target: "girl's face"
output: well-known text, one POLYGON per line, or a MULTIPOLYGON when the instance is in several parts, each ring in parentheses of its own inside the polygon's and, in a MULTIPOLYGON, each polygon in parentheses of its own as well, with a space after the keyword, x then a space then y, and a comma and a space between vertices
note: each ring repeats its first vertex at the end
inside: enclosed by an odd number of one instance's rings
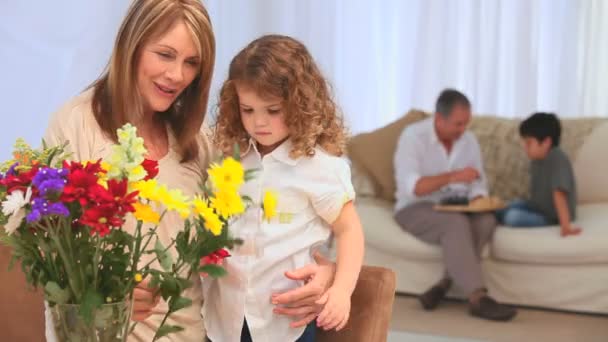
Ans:
POLYGON ((143 46, 137 70, 137 86, 143 98, 144 109, 146 115, 166 111, 186 87, 192 82, 199 72, 200 64, 200 59, 193 39, 185 24, 181 20, 162 36, 147 43, 143 46))
POLYGON ((289 137, 289 130, 285 123, 285 116, 282 99, 275 97, 260 97, 257 92, 250 87, 237 83, 236 88, 239 101, 241 121, 248 134, 257 142, 259 151, 263 154, 267 154, 271 152, 289 137))

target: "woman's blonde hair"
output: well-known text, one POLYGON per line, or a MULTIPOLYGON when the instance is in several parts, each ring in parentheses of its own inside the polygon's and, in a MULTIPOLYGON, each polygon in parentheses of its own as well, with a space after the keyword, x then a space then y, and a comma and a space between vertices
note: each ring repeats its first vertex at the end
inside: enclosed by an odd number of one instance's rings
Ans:
POLYGON ((346 135, 342 117, 331 97, 329 86, 305 46, 294 38, 278 35, 266 35, 253 41, 235 56, 230 65, 228 78, 221 88, 217 119, 214 135, 214 144, 224 153, 231 154, 236 143, 242 150, 247 148, 249 137, 241 121, 238 95, 234 84, 238 83, 251 87, 262 97, 277 97, 283 100, 283 109, 293 148, 289 153, 292 158, 314 155, 317 144, 330 154, 339 156, 344 153, 346 135))
POLYGON ((199 146, 198 141, 200 129, 203 123, 208 102, 209 92, 215 58, 215 40, 209 16, 200 0, 134 0, 119 30, 109 64, 105 73, 94 83, 93 110, 96 120, 105 134, 116 141, 116 129, 128 122, 140 120, 143 115, 142 99, 137 86, 137 69, 143 46, 152 40, 156 39, 171 29, 177 22, 182 21, 186 26, 194 39, 200 58, 200 69, 198 74, 165 113, 162 117, 170 126, 179 146, 182 163, 197 158, 199 146))

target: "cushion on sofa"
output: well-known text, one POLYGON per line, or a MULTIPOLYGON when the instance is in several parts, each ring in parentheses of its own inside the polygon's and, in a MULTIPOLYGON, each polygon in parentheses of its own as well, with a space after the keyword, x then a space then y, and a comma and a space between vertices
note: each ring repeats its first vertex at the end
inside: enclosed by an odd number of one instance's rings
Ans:
POLYGON ((363 133, 355 136, 348 142, 348 156, 355 166, 369 175, 374 184, 376 194, 381 198, 388 200, 394 200, 395 190, 395 185, 393 165, 393 157, 395 152, 398 139, 404 128, 408 125, 426 118, 429 115, 419 110, 410 110, 406 115, 394 122, 384 127, 368 133, 363 133))
POLYGON ((591 204, 579 205, 576 225, 582 227, 583 231, 580 236, 561 238, 559 226, 526 229, 501 227, 496 231, 491 249, 494 257, 499 260, 514 262, 563 265, 572 264, 608 263, 608 213, 608 203, 602 204, 591 204))
POLYGON ((393 202, 376 198, 360 197, 355 203, 364 231, 366 244, 399 257, 420 260, 441 260, 441 252, 439 247, 426 243, 416 238, 402 229, 393 218, 393 202))
POLYGON ((597 126, 585 141, 578 152, 576 158, 573 162, 573 166, 577 184, 578 196, 579 202, 584 203, 608 202, 608 164, 606 157, 606 149, 608 145, 608 121, 597 126))
MULTIPOLYGON (((470 129, 476 136, 479 142, 483 157, 484 167, 488 180, 488 184, 491 194, 506 199, 523 198, 527 197, 529 178, 529 161, 521 145, 521 140, 519 134, 519 119, 507 119, 490 116, 475 116, 471 122, 470 129)), ((589 118, 580 119, 562 119, 562 134, 560 146, 573 162, 576 158, 581 148, 591 136, 593 131, 605 119, 589 118)), ((585 196, 585 188, 579 195, 585 196)), ((608 191, 604 194, 608 196, 608 191)))

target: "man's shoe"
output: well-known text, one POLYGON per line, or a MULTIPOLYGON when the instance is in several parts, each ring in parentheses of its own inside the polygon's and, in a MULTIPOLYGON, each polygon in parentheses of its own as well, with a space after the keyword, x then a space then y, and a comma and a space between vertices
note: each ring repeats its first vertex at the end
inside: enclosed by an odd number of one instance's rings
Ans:
POLYGON ((422 306, 426 310, 434 310, 445 296, 447 291, 446 287, 436 285, 427 290, 426 292, 419 296, 419 300, 422 306))
POLYGON ((469 306, 469 311, 471 315, 477 317, 490 320, 499 321, 508 321, 512 319, 517 313, 516 309, 506 305, 498 303, 492 298, 486 295, 483 295, 476 304, 470 303, 469 306))

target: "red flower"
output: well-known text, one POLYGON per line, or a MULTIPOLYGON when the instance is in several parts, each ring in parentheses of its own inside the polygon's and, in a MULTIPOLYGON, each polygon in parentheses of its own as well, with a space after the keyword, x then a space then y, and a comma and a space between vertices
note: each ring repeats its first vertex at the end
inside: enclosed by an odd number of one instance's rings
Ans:
POLYGON ((87 173, 91 174, 106 173, 106 172, 101 166, 101 159, 98 159, 95 163, 90 162, 85 166, 80 162, 71 161, 73 162, 63 161, 63 167, 67 169, 71 172, 73 172, 77 170, 81 170, 87 173))
POLYGON ((110 200, 114 205, 117 211, 117 215, 124 216, 128 212, 135 212, 133 205, 137 200, 138 190, 127 194, 128 188, 128 180, 124 179, 120 181, 114 179, 108 180, 108 187, 107 192, 110 196, 110 200))
MULTIPOLYGON (((231 256, 227 250, 223 249, 218 249, 210 254, 201 258, 200 265, 202 266, 211 264, 216 265, 221 265, 224 258, 231 256)), ((200 274, 201 276, 206 277, 208 273, 202 272, 200 274)))
POLYGON ((222 263, 223 259, 224 259, 231 256, 229 252, 225 249, 219 249, 215 251, 208 255, 203 257, 200 264, 203 265, 211 264, 218 265, 222 263))
POLYGON ((64 188, 60 200, 63 202, 70 203, 75 201, 79 202, 81 206, 85 206, 92 201, 91 194, 98 188, 103 189, 103 187, 97 183, 98 179, 97 174, 86 172, 82 167, 78 168, 76 166, 67 177, 67 184, 64 188))
POLYGON ((25 193, 26 189, 31 183, 34 177, 37 173, 39 169, 38 165, 33 165, 31 169, 28 171, 14 175, 9 174, 4 178, 0 180, 0 185, 4 186, 9 194, 16 190, 20 190, 25 193))
POLYGON ((124 222, 124 220, 116 215, 115 208, 111 205, 99 205, 85 210, 82 216, 77 223, 88 226, 92 229, 91 234, 98 233, 102 237, 109 233, 111 227, 120 227, 124 222))
POLYGON ((144 160, 141 165, 146 170, 147 174, 147 175, 144 179, 144 180, 148 180, 152 179, 157 176, 159 171, 158 166, 158 162, 154 160, 144 159, 144 160))

